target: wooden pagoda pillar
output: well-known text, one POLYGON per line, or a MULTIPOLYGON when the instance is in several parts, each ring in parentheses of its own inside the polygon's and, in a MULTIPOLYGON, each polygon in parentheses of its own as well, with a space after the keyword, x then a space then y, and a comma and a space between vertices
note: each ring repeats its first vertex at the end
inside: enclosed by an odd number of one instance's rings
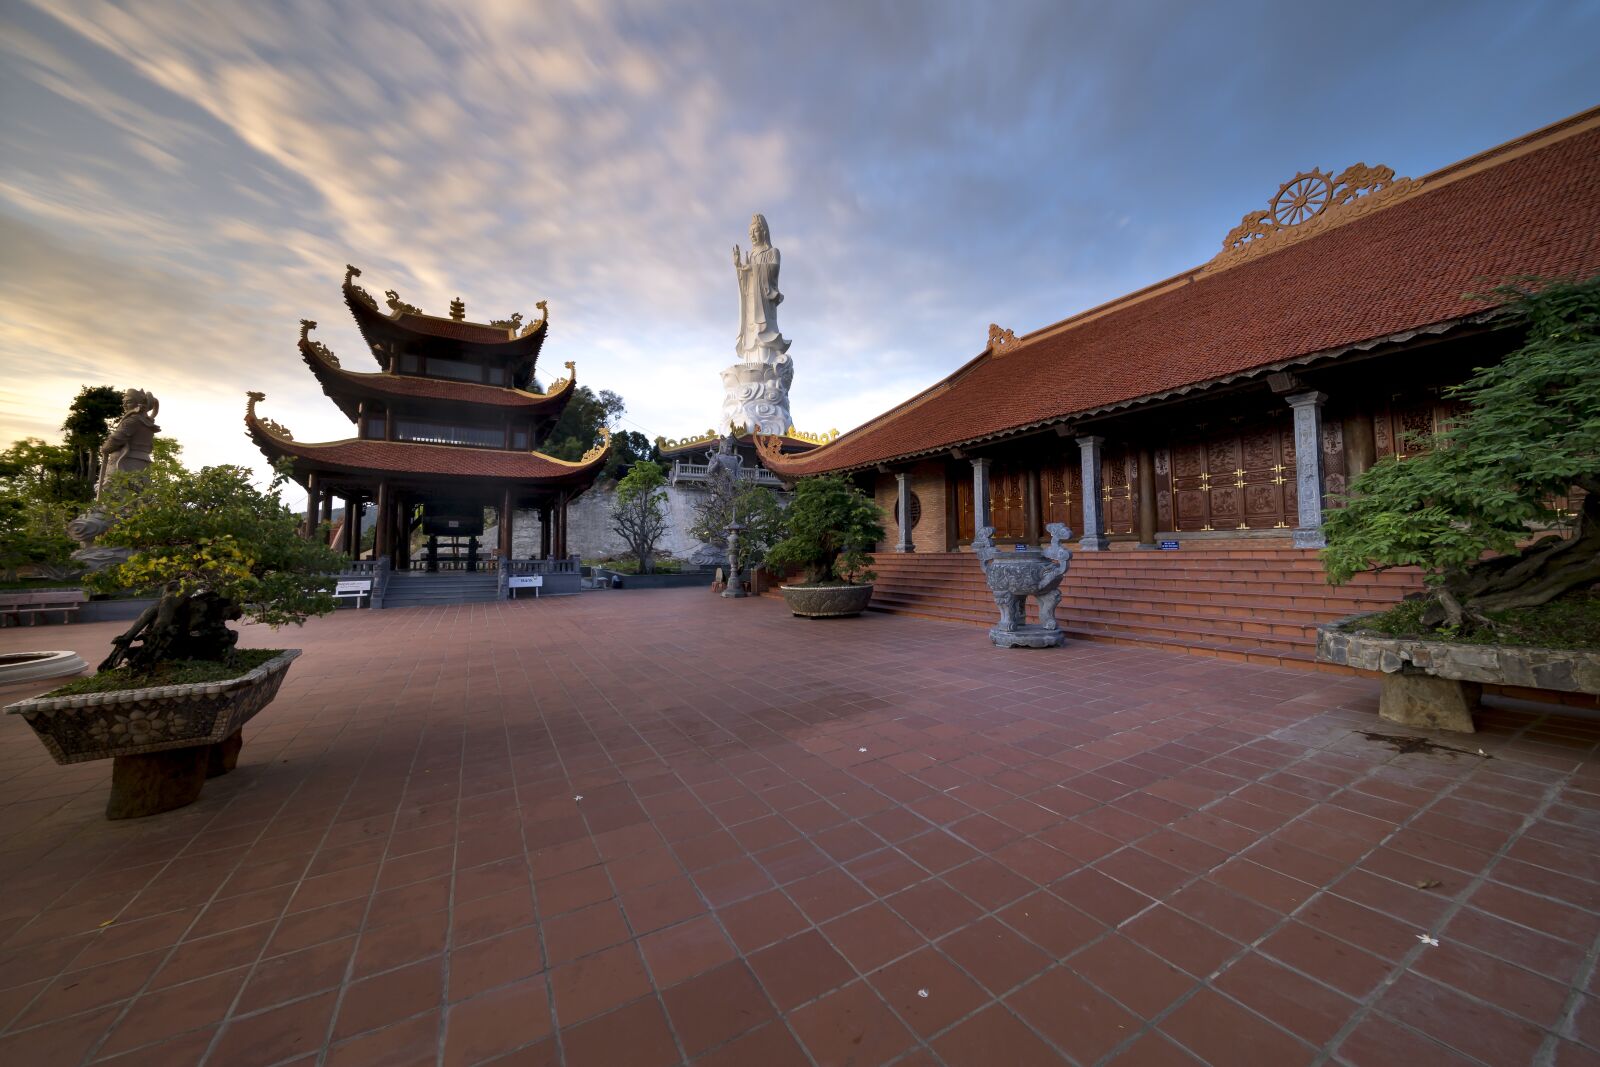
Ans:
POLYGON ((500 561, 507 561, 512 558, 513 548, 513 499, 512 490, 508 487, 504 490, 500 512, 498 553, 500 561))
POLYGON ((1140 447, 1137 456, 1137 517, 1138 543, 1144 547, 1155 547, 1157 516, 1153 451, 1150 447, 1140 447))
POLYGON ((539 559, 546 560, 550 559, 552 548, 552 507, 548 503, 540 506, 539 512, 540 530, 540 536, 539 559))
POLYGON ((351 493, 345 497, 345 512, 344 535, 342 549, 352 559, 359 558, 360 549, 362 510, 361 495, 357 493, 351 493))
POLYGON ((314 471, 308 474, 306 479, 307 501, 305 519, 301 528, 302 536, 309 540, 313 538, 320 508, 321 486, 321 476, 314 471))
POLYGON ((374 558, 390 555, 393 541, 393 493, 387 480, 380 480, 377 493, 375 517, 376 521, 374 558))
POLYGON ((566 559, 568 555, 568 498, 566 493, 562 492, 558 497, 557 514, 555 522, 556 549, 555 554, 557 559, 566 559))

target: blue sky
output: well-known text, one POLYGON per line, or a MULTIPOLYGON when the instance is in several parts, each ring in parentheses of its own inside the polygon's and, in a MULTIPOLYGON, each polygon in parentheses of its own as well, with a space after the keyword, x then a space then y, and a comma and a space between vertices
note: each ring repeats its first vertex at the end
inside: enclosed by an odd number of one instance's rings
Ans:
POLYGON ((1416 176, 1600 102, 1600 3, 1347 3, 1339 5, 1011 2, 958 4, 420 3, 117 3, 55 0, 0 9, 0 442, 55 430, 81 383, 146 387, 162 398, 161 421, 195 463, 238 462, 264 468, 240 429, 246 389, 266 391, 265 412, 306 440, 347 437, 350 426, 321 394, 293 349, 300 317, 312 318, 348 368, 371 369, 337 290, 346 261, 363 267, 365 284, 440 314, 457 294, 479 320, 551 303, 547 367, 575 359, 580 382, 624 395, 628 428, 674 437, 710 427, 721 404, 718 370, 732 361, 738 304, 729 251, 761 210, 783 255, 781 324, 797 366, 792 408, 801 430, 847 429, 929 384, 981 350, 991 320, 1022 333, 1210 259, 1228 230, 1299 170, 1367 162, 1416 176))

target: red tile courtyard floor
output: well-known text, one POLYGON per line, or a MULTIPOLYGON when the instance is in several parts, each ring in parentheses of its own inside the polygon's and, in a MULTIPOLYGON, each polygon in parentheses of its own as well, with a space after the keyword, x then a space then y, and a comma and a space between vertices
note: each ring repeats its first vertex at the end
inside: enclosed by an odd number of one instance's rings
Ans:
MULTIPOLYGON (((1460 751, 1404 752, 1363 732, 1403 733, 1377 720, 1373 682, 1080 642, 1053 651, 991 649, 982 630, 888 615, 815 623, 791 618, 774 600, 723 601, 694 589, 451 608, 339 613, 296 632, 245 628, 244 645, 304 647, 277 700, 249 726, 238 771, 210 782, 195 806, 141 821, 104 822, 109 763, 57 767, 17 716, 0 725, 0 1064, 276 1065, 921 1065, 1126 1064, 1574 1065, 1599 1063, 1600 721, 1505 710, 1484 714, 1479 735, 1436 738, 1460 751)), ((117 625, 0 630, 0 650, 71 647, 97 660, 117 625)))

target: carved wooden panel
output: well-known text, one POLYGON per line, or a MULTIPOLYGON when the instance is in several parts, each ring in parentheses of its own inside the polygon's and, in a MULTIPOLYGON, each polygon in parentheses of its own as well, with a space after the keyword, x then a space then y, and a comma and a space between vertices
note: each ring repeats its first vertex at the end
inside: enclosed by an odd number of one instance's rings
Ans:
POLYGON ((1159 530, 1173 530, 1173 498, 1171 490, 1171 452, 1167 449, 1157 449, 1154 455, 1154 461, 1156 488, 1157 523, 1159 530))
POLYGON ((962 477, 958 474, 952 474, 952 498, 954 502, 957 538, 961 542, 970 542, 975 535, 974 524, 973 483, 971 476, 962 477))
POLYGON ((1109 534, 1134 532, 1136 517, 1136 452, 1124 446, 1108 445, 1102 458, 1102 493, 1104 533, 1109 534))
POLYGON ((1058 459, 1044 463, 1040 472, 1042 520, 1044 524, 1063 523, 1073 531, 1075 537, 1082 535, 1082 528, 1081 465, 1074 457, 1058 459))
POLYGON ((990 523, 995 529, 993 536, 997 539, 1022 539, 1026 537, 1026 472, 1020 467, 1009 464, 996 464, 991 467, 990 479, 991 512, 990 523))
POLYGON ((1262 421, 1212 430, 1204 440, 1176 444, 1171 450, 1171 494, 1175 513, 1172 528, 1181 531, 1197 531, 1288 528, 1296 511, 1293 501, 1294 467, 1292 420, 1287 413, 1262 421))

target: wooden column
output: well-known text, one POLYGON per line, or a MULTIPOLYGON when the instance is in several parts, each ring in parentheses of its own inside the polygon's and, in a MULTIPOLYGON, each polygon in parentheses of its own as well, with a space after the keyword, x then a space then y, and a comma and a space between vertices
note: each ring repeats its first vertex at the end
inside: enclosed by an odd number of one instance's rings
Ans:
POLYGON ((1028 468, 1024 473, 1023 479, 1025 526, 1025 539, 1030 543, 1037 543, 1044 539, 1041 505, 1041 491, 1039 470, 1036 466, 1028 468))
POLYGON ((557 541, 556 558, 561 559, 566 559, 569 553, 568 540, 568 495, 564 492, 559 496, 558 512, 556 520, 556 535, 557 541))
POLYGON ((345 525, 343 550, 352 559, 359 558, 362 509, 360 493, 352 493, 345 498, 345 525))
POLYGON ((324 491, 321 507, 321 522, 331 525, 333 520, 333 504, 334 494, 331 488, 324 491))
POLYGON ((393 530, 394 504, 393 493, 387 480, 380 480, 377 493, 375 515, 376 523, 374 553, 375 558, 391 554, 393 541, 392 534, 393 530))
POLYGON ((321 489, 322 480, 320 474, 314 471, 308 474, 306 483, 307 495, 306 517, 302 527, 302 535, 307 539, 313 539, 320 509, 321 489))
POLYGON ((500 513, 498 554, 501 561, 511 560, 513 550, 513 500, 511 488, 504 489, 500 513))
POLYGON ((1346 486, 1362 473, 1373 465, 1376 460, 1376 443, 1373 417, 1368 413, 1348 415, 1343 421, 1343 433, 1346 468, 1346 486))
POLYGON ((546 561, 550 558, 552 550, 552 508, 550 504, 546 503, 539 508, 540 536, 539 558, 546 561))
POLYGON ((1138 535, 1140 546, 1155 546, 1157 520, 1155 475, 1152 448, 1140 447, 1137 458, 1138 500, 1138 535))

